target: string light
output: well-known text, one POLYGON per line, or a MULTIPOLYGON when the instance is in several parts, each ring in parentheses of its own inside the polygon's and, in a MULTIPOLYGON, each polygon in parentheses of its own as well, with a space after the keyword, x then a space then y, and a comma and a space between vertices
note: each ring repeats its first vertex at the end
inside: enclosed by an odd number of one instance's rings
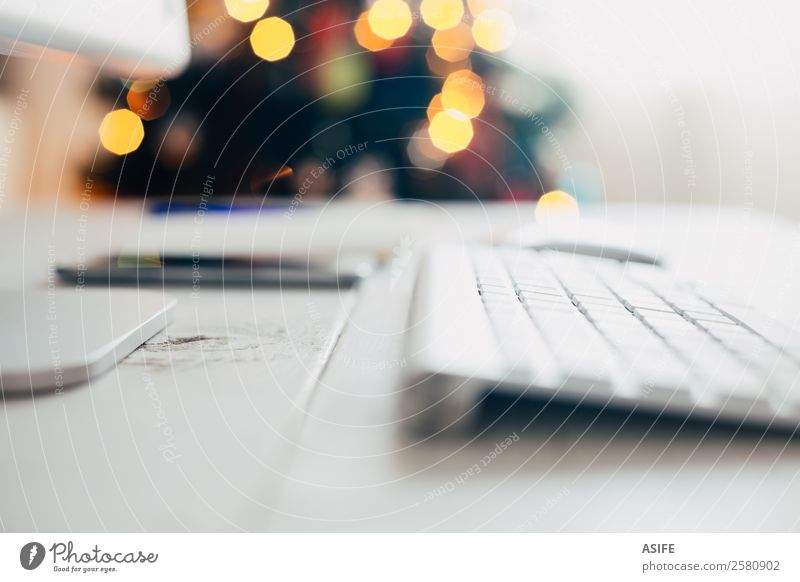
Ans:
POLYGON ((388 40, 380 37, 374 33, 368 21, 368 17, 369 11, 364 11, 359 17, 354 28, 355 37, 359 45, 368 50, 375 52, 388 48, 393 44, 393 40, 388 40))
POLYGON ((442 103, 442 96, 440 92, 432 98, 426 111, 427 116, 429 122, 432 121, 434 116, 438 113, 444 110, 442 103))
POLYGON ((575 221, 579 216, 579 209, 576 199, 564 191, 556 190, 544 194, 538 201, 535 210, 535 215, 538 222, 545 224, 557 221, 575 221))
POLYGON ((295 36, 291 25, 286 21, 277 17, 269 17, 257 23, 250 35, 250 43, 255 54, 261 58, 271 62, 280 60, 289 55, 295 44, 295 36))
POLYGON ((449 74, 442 89, 442 106, 448 110, 456 110, 471 118, 477 117, 485 106, 484 85, 482 79, 476 74, 468 70, 460 70, 449 74))
POLYGON ((512 17, 508 12, 497 9, 488 9, 480 13, 474 20, 472 28, 472 33, 476 43, 480 47, 490 52, 498 52, 507 49, 513 41, 516 34, 516 29, 512 17))
POLYGON ((370 9, 368 15, 368 22, 374 34, 386 40, 395 40, 405 35, 409 30, 413 21, 412 13, 407 3, 402 0, 377 0, 370 9))
POLYGON ((449 62, 456 62, 465 60, 470 54, 475 45, 470 26, 462 22, 454 27, 447 30, 439 30, 435 31, 432 37, 432 46, 437 56, 449 62))
POLYGON ((163 80, 149 82, 137 81, 132 84, 126 96, 126 100, 129 109, 145 121, 151 121, 160 117, 166 113, 171 102, 171 97, 169 88, 163 80))
POLYGON ((503 10, 510 13, 512 1, 510 0, 467 0, 469 10, 473 17, 477 17, 478 15, 486 10, 495 9, 503 10))
POLYGON ((462 0, 422 0, 420 10, 423 21, 429 26, 437 30, 445 30, 455 27, 462 19, 464 15, 464 8, 462 0))
POLYGON ((414 133, 409 141, 407 148, 407 154, 409 159, 413 165, 421 169, 434 170, 442 167, 449 157, 448 154, 434 146, 431 141, 428 129, 427 124, 423 124, 414 133))
POLYGON ((451 110, 446 110, 436 114, 431 122, 429 126, 429 134, 433 145, 444 152, 451 154, 464 150, 468 147, 473 137, 474 133, 471 121, 467 116, 457 111, 451 110))
POLYGON ((251 22, 262 17, 268 8, 269 4, 269 0, 224 0, 225 7, 228 14, 233 18, 242 22, 251 22))
POLYGON ((135 151, 141 143, 144 137, 144 129, 142 121, 135 113, 126 109, 119 109, 106 114, 101 123, 98 132, 102 146, 108 151, 117 155, 124 155, 135 151))
POLYGON ((466 69, 471 69, 472 65, 469 59, 452 63, 439 58, 432 46, 426 52, 426 62, 431 73, 439 77, 446 77, 450 74, 459 70, 466 69))

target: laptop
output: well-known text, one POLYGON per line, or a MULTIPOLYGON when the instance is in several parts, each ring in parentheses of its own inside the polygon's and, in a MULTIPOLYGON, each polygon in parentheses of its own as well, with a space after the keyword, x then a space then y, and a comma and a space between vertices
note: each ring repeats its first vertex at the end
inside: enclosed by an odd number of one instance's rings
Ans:
MULTIPOLYGON (((60 287, 50 280, 46 288, 16 288, 0 292, 0 395, 46 391, 60 393, 64 386, 83 382, 106 371, 167 325, 177 302, 159 291, 85 290, 82 284, 60 287)), ((178 74, 188 63, 190 55, 189 30, 185 3, 181 0, 116 0, 112 2, 65 2, 61 0, 7 0, 0 4, 0 54, 32 58, 48 58, 77 63, 89 63, 108 75, 129 78, 164 78, 178 74)))

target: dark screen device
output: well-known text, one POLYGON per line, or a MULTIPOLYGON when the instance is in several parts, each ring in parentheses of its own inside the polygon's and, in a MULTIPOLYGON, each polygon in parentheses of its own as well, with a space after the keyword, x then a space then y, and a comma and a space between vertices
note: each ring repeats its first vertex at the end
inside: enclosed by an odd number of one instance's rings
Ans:
POLYGON ((57 267, 57 273, 65 283, 80 285, 187 285, 191 286, 208 285, 266 286, 275 287, 351 287, 374 270, 375 260, 363 255, 349 255, 323 259, 304 260, 273 256, 235 257, 192 255, 128 255, 122 254, 98 259, 90 263, 57 267))

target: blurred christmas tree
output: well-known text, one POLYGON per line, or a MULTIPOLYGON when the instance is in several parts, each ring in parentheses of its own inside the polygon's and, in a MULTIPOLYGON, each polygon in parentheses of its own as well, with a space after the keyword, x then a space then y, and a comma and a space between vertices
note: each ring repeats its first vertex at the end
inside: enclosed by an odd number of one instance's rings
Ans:
POLYGON ((536 160, 537 145, 564 110, 563 91, 509 65, 498 55, 511 43, 516 32, 507 1, 496 0, 424 0, 411 4, 402 0, 297 2, 256 0, 192 3, 193 61, 189 69, 174 80, 103 85, 104 94, 117 101, 115 109, 126 107, 143 121, 126 112, 107 116, 100 131, 102 145, 117 156, 93 168, 108 190, 132 196, 197 195, 212 175, 215 194, 301 196, 307 201, 332 195, 371 198, 390 196, 427 199, 533 199, 552 187, 552 179, 541 172, 536 160))

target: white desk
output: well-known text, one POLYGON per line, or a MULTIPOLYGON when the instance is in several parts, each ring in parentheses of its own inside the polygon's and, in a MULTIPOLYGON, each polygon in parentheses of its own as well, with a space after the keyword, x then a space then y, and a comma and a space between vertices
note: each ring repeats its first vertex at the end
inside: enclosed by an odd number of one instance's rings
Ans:
MULTIPOLYGON (((621 429, 608 423, 569 422, 559 428, 542 423, 519 435, 519 440, 485 464, 480 461, 519 426, 499 425, 486 433, 421 440, 404 431, 395 409, 403 366, 401 342, 413 278, 413 261, 405 261, 405 249, 418 250, 433 239, 485 238, 527 220, 531 207, 415 207, 383 208, 336 207, 290 220, 277 215, 261 218, 255 227, 237 216, 235 228, 210 217, 203 223, 202 244, 265 248, 266 244, 298 252, 308 249, 381 247, 389 257, 388 267, 355 292, 320 291, 226 290, 204 286, 198 299, 187 289, 168 290, 180 299, 177 321, 109 374, 57 396, 5 400, 0 409, 0 529, 62 531, 305 530, 756 531, 800 530, 800 443, 781 437, 732 436, 726 431, 675 433, 636 423, 621 429)), ((781 309, 799 297, 800 241, 795 227, 745 210, 612 208, 601 212, 635 230, 652 245, 663 245, 672 264, 719 287, 781 309)), ((42 283, 46 278, 48 255, 63 261, 124 246, 185 244, 190 222, 165 226, 131 208, 93 209, 88 221, 74 212, 0 215, 5 285, 42 283), (87 233, 86 252, 75 233, 87 233)))

